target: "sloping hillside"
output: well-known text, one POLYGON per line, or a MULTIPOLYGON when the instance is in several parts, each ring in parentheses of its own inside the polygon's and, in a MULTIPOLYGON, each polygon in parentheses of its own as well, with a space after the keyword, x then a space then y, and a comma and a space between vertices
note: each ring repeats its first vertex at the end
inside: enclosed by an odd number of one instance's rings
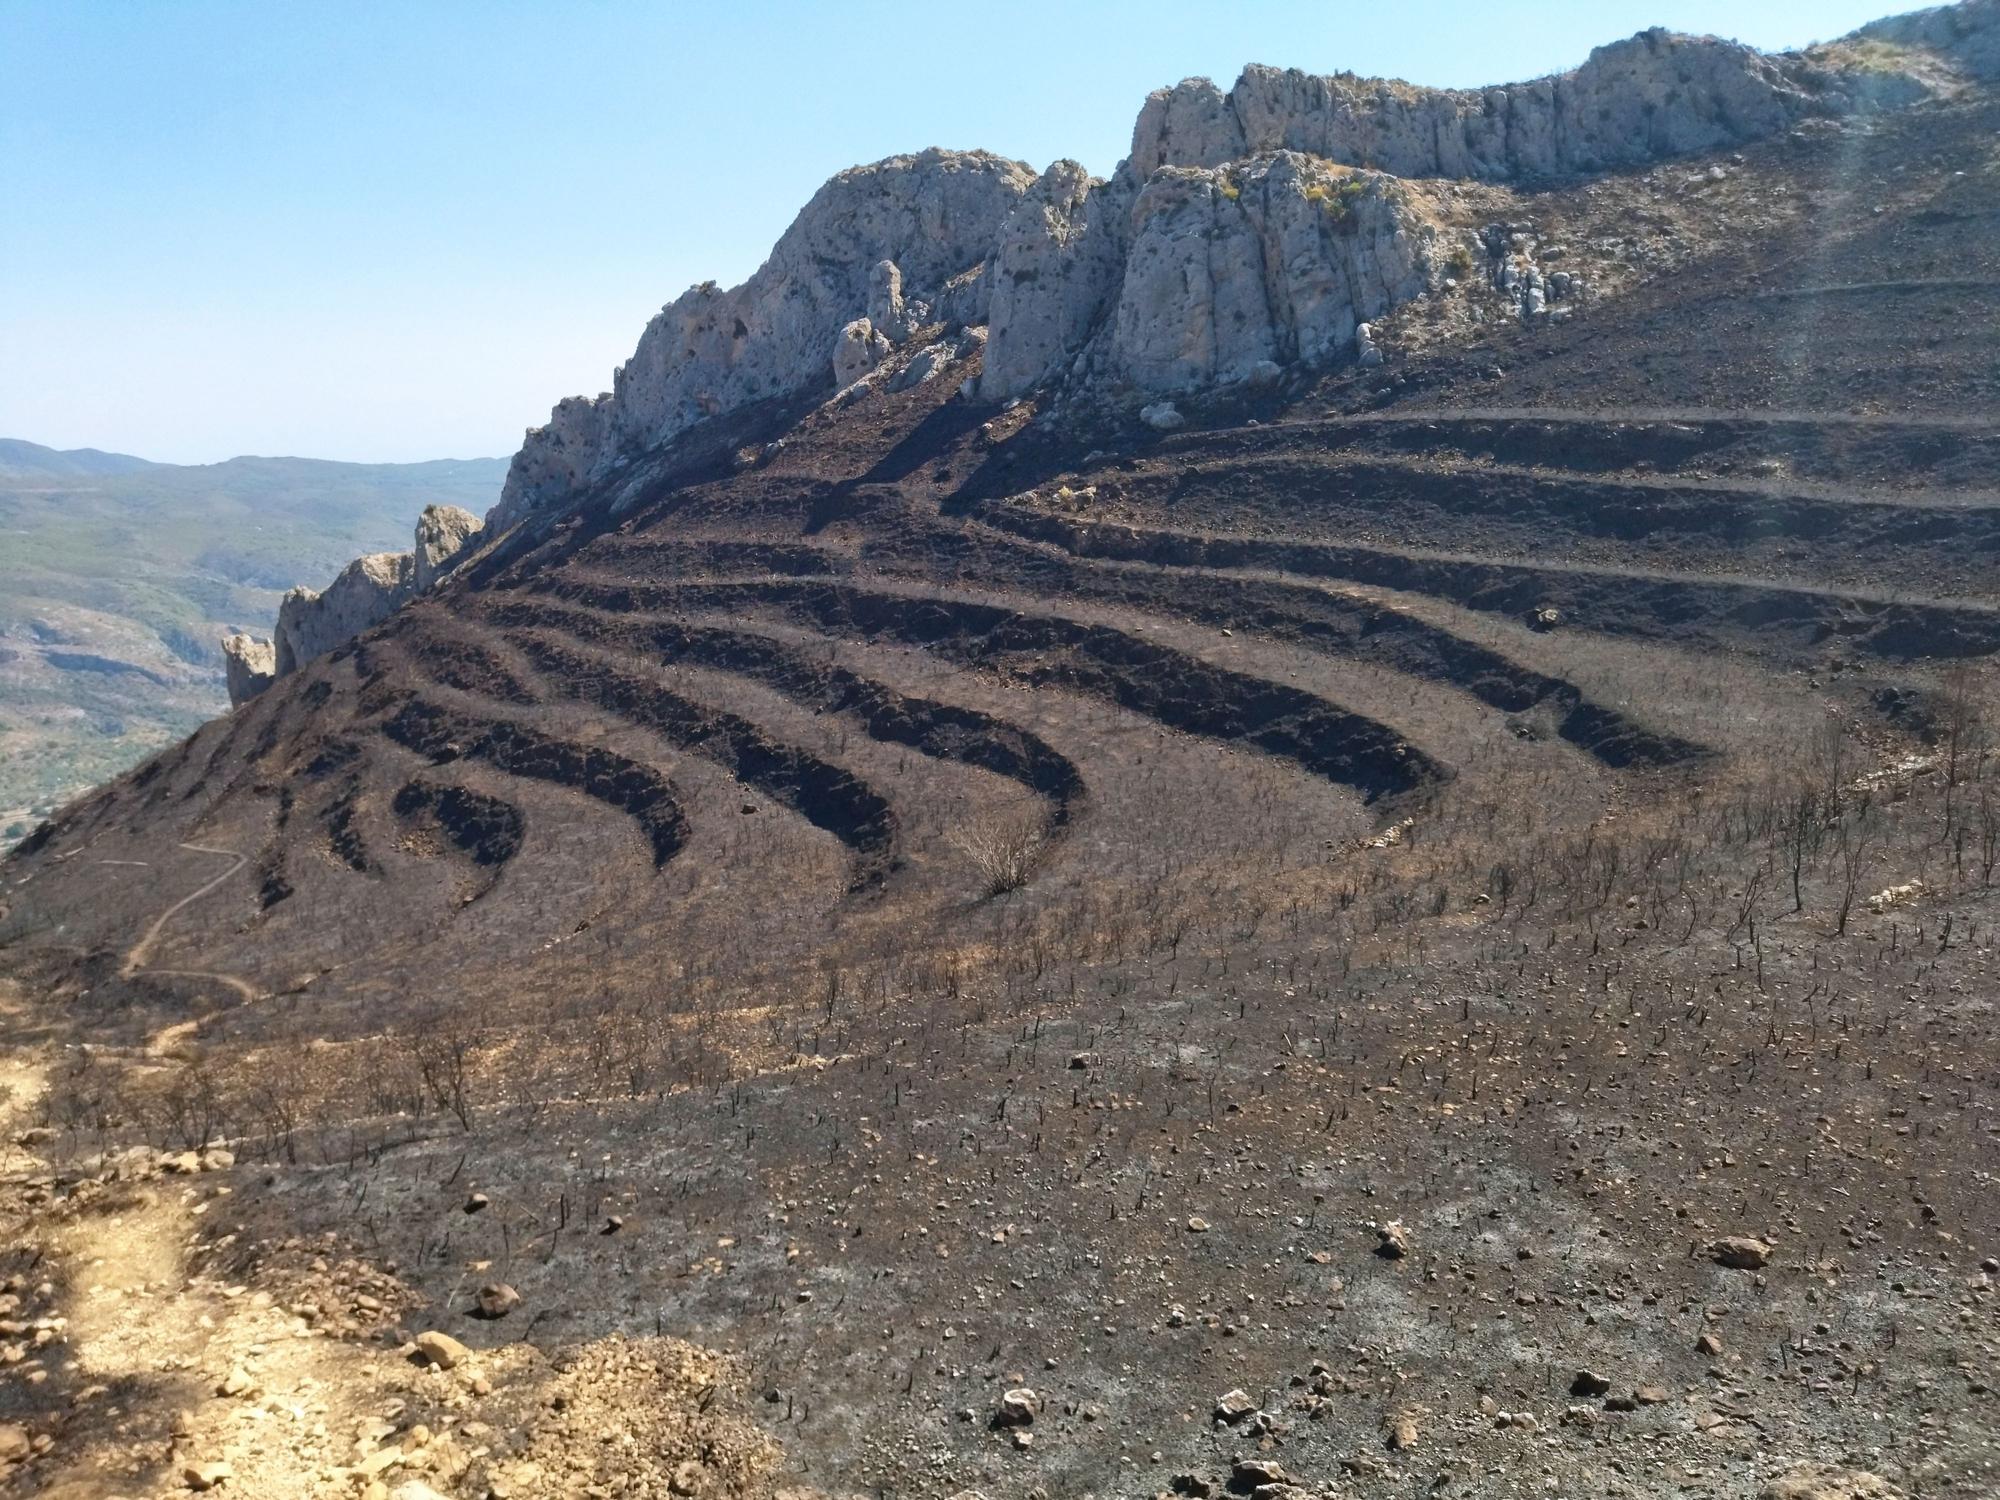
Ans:
POLYGON ((1649 33, 1563 78, 1477 96, 1255 70, 1230 94, 1192 82, 1147 102, 1130 162, 1106 184, 968 153, 925 153, 836 177, 743 289, 698 288, 660 314, 606 396, 564 403, 517 457, 480 551, 414 602, 58 815, 0 867, 0 952, 29 1109, 11 1268, 56 1265, 33 1310, 70 1318, 0 1391, 0 1413, 50 1441, 20 1472, 137 1486, 216 1457, 261 1494, 359 1490, 394 1470, 445 1494, 886 1497, 1583 1495, 1977 1500, 2000 1463, 1995 1143, 2000 611, 2000 103, 1991 87, 1994 5, 1934 12, 1798 58, 1649 33), (1396 180, 1353 163, 1353 131, 1413 151, 1396 180), (153 1225, 154 1262, 111 1258, 127 1216, 153 1225), (100 1390, 134 1391, 118 1428, 88 1415, 100 1390))

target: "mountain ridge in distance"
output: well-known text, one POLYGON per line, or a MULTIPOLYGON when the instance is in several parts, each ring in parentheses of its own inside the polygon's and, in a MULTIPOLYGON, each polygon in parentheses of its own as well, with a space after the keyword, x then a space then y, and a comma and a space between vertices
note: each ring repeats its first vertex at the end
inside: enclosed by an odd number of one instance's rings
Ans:
POLYGON ((220 638, 236 629, 268 630, 282 592, 299 581, 330 580, 352 555, 407 543, 410 525, 429 503, 485 508, 496 496, 507 461, 495 458, 380 464, 245 455, 208 465, 175 465, 94 449, 59 450, 19 439, 0 440, 0 771, 0 840, 10 843, 59 803, 192 729, 228 706, 220 638))

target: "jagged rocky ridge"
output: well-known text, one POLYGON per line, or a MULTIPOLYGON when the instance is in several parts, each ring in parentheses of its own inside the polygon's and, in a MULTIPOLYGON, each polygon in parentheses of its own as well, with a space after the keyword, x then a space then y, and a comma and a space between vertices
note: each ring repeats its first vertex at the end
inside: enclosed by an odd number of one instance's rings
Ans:
MULTIPOLYGON (((982 373, 966 395, 999 402, 1059 380, 1134 401, 1157 426, 1180 420, 1166 397, 1234 383, 1277 381, 1292 364, 1380 360, 1369 322, 1441 287, 1450 266, 1481 265, 1530 317, 1580 293, 1566 274, 1545 283, 1494 245, 1444 227, 1437 197, 1452 181, 1558 181, 1751 142, 1803 121, 1908 105, 1965 78, 2000 77, 2000 0, 1971 0, 1882 21, 1812 52, 1768 56, 1738 43, 1653 30, 1597 50, 1575 71, 1513 86, 1461 91, 1252 65, 1227 93, 1201 78, 1153 92, 1138 113, 1130 156, 1105 180, 1066 159, 1041 172, 987 153, 929 150, 846 170, 822 186, 753 276, 736 289, 697 285, 654 316, 608 393, 559 401, 546 425, 529 431, 485 528, 494 536, 546 514, 702 421, 769 398, 865 388, 892 352, 919 335, 928 340, 897 363, 896 387, 942 376, 983 344, 982 373)), ((323 595, 288 595, 270 670, 280 675, 377 621, 424 586, 394 554, 357 560, 323 595)), ((248 637, 228 643, 233 702, 268 682, 248 637)))
POLYGON ((1429 208, 1428 179, 1528 180, 1573 177, 1761 139, 1802 120, 1905 105, 1940 87, 1939 72, 1991 78, 2000 68, 2000 2, 1972 1, 1874 24, 1840 45, 1773 57, 1735 43, 1655 30, 1597 50, 1576 71, 1519 85, 1468 92, 1251 66, 1227 94, 1203 78, 1154 92, 1140 110, 1129 158, 1105 181, 1064 160, 1040 174, 981 153, 927 152, 841 173, 817 194, 750 281, 731 292, 698 286, 655 317, 608 394, 565 400, 525 441, 489 524, 508 528, 704 419, 754 399, 865 379, 896 342, 924 325, 987 323, 981 399, 1005 399, 1067 374, 1143 398, 1269 376, 1289 363, 1368 354, 1367 321, 1438 286, 1448 247, 1429 208))
POLYGON ((227 684, 232 707, 248 701, 272 683, 384 619, 410 599, 431 588, 460 561, 482 529, 482 520, 457 506, 431 505, 418 517, 412 552, 371 554, 353 560, 322 593, 302 586, 291 589, 281 602, 273 640, 264 642, 241 633, 223 639, 227 684))

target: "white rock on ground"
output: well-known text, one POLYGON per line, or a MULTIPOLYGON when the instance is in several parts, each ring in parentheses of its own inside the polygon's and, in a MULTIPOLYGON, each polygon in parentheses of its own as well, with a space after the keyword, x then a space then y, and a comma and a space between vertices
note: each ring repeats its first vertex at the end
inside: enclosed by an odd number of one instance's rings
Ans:
POLYGON ((846 388, 868 375, 881 364, 891 350, 890 341, 875 329, 869 319, 864 317, 845 324, 834 342, 832 361, 836 388, 846 388))
POLYGON ((448 1335, 436 1330, 427 1330, 418 1334, 414 1342, 417 1352, 433 1365, 446 1370, 454 1369, 470 1358, 470 1351, 465 1345, 448 1335))

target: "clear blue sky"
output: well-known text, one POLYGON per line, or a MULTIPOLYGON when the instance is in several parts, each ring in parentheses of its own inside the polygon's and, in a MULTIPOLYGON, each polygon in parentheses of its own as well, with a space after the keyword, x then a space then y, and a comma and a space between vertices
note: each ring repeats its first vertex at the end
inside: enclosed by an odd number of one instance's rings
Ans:
POLYGON ((694 281, 744 278, 819 183, 842 166, 928 145, 985 147, 1041 165, 1071 155, 1102 174, 1124 156, 1137 105, 1151 88, 1199 73, 1227 84, 1247 61, 1460 86, 1509 81, 1575 66, 1594 45, 1656 23, 1784 48, 1839 34, 1895 5, 1890 0, 1189 0, 1014 0, 1000 5, 751 0, 728 3, 443 3, 0 0, 0 435, 198 463, 250 451, 385 461, 508 452, 563 394, 602 390, 651 313, 694 281))

